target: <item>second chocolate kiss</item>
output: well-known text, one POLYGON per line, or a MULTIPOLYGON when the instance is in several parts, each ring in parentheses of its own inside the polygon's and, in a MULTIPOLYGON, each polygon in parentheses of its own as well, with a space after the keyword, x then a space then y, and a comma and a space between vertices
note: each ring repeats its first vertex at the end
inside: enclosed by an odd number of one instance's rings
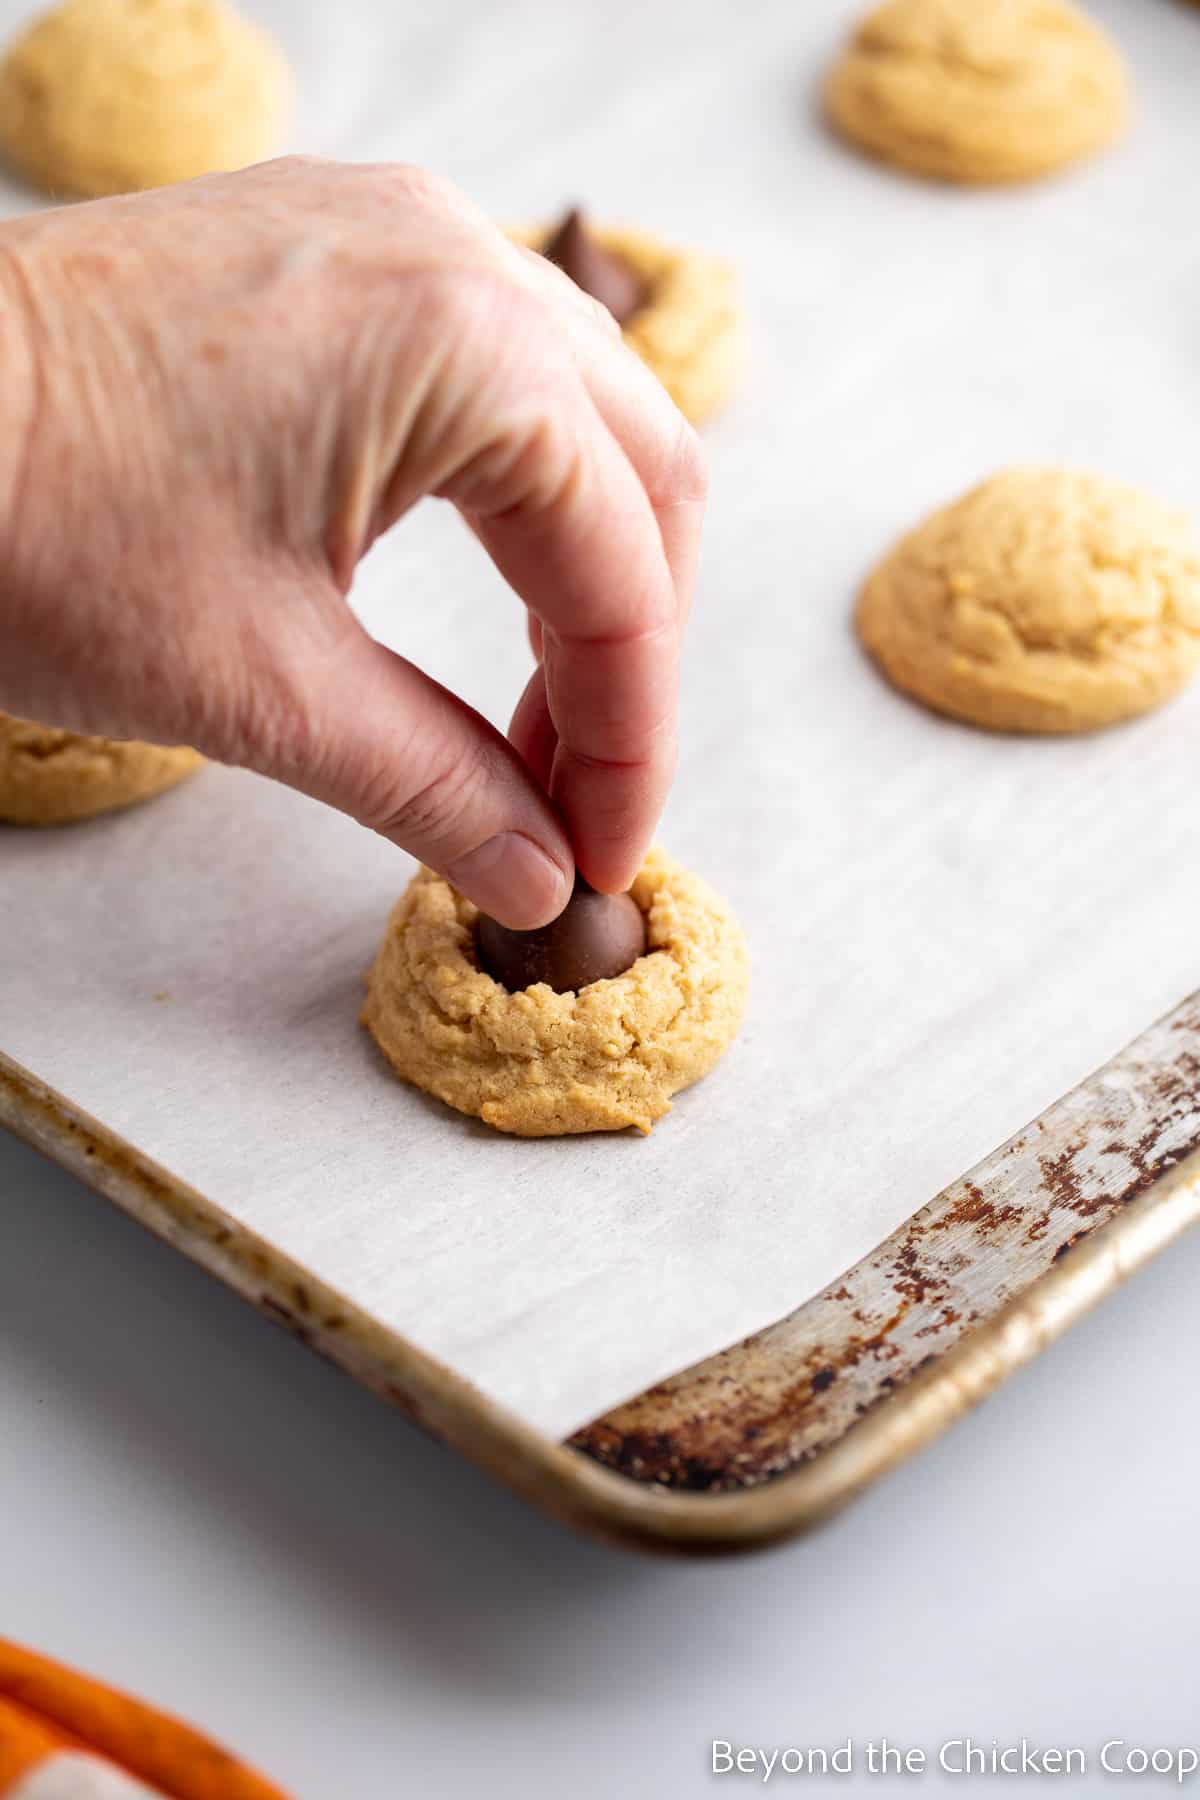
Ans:
POLYGON ((572 279, 578 287, 607 307, 618 323, 623 325, 644 305, 646 295, 644 284, 628 263, 601 246, 588 229, 580 210, 574 207, 546 241, 542 254, 572 279))
POLYGON ((513 993, 543 982, 559 993, 577 991, 593 982, 623 974, 646 950, 645 917, 630 894, 600 895, 577 875, 575 889, 564 911, 546 926, 530 931, 510 930, 482 913, 477 920, 476 939, 479 964, 494 980, 513 993))

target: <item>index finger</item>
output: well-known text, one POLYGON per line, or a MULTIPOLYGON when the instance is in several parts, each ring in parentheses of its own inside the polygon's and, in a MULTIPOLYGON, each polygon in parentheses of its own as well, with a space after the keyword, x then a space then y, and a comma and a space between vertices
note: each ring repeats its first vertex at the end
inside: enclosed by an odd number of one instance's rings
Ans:
POLYGON ((692 596, 707 486, 706 458, 698 435, 680 412, 657 377, 623 341, 619 327, 604 307, 577 288, 570 278, 533 250, 520 251, 522 277, 539 293, 568 344, 597 409, 631 461, 654 509, 675 586, 682 620, 686 621, 692 596))
POLYGON ((602 892, 627 888, 639 869, 666 798, 675 765, 680 621, 676 590, 654 507, 633 465, 598 411, 578 374, 569 368, 543 399, 544 414, 530 426, 540 445, 523 492, 499 512, 474 512, 473 525, 493 560, 542 626, 543 663, 549 711, 558 738, 550 779, 551 795, 565 818, 582 875, 602 892))

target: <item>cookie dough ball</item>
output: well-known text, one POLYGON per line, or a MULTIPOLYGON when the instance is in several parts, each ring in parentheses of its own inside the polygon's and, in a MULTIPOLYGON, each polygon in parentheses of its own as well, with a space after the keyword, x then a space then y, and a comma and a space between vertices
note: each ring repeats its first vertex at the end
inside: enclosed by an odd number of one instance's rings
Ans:
POLYGON ((887 0, 862 21, 829 76, 825 97, 832 122, 851 142, 892 165, 951 182, 982 184, 1017 182, 1037 178, 1103 148, 1119 135, 1127 115, 1127 81, 1121 57, 1106 35, 1069 0, 887 0))
POLYGON ((11 824, 45 826, 72 822, 143 801, 177 784, 200 767, 203 759, 193 749, 83 736, 0 714, 0 820, 11 824))
POLYGON ((1200 664, 1200 535, 1190 521, 1146 493, 1088 472, 1034 468, 1004 472, 933 515, 904 538, 870 576, 860 597, 857 620, 861 640, 896 685, 937 711, 995 730, 1035 733, 1085 732, 1142 714, 1177 692, 1200 664))
MULTIPOLYGON (((641 303, 622 323, 622 337, 660 379, 677 406, 692 423, 701 424, 720 411, 731 395, 744 359, 744 328, 734 272, 728 264, 703 252, 671 246, 651 235, 624 228, 589 225, 586 230, 607 253, 628 266, 641 291, 641 303)), ((557 228, 513 232, 515 240, 543 252, 557 228)))
POLYGON ((0 152, 27 177, 53 194, 103 195, 157 186, 261 160, 275 149, 286 116, 291 86, 287 65, 272 40, 221 0, 67 0, 35 21, 12 45, 0 65, 0 152))
POLYGON ((457 1109, 514 1136, 537 1137, 634 1128, 644 1133, 669 1110, 671 1096, 701 1078, 715 1065, 737 1032, 745 1005, 749 965, 745 938, 730 909, 706 884, 658 850, 652 851, 630 891, 646 918, 648 949, 625 974, 559 994, 543 983, 511 993, 480 968, 474 943, 478 910, 438 875, 422 869, 397 904, 370 976, 363 1020, 398 1075, 457 1109))

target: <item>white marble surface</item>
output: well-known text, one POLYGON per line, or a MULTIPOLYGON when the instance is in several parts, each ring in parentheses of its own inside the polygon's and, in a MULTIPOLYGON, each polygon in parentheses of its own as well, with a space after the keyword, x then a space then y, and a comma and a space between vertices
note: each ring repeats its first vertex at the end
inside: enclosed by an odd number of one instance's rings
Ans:
MULTIPOLYGON (((1200 1736, 1194 1684, 1200 1645, 1195 1519, 1200 1457, 1193 1424, 1200 1367, 1200 1239, 1181 1244, 940 1443, 811 1540, 748 1561, 700 1566, 647 1561, 574 1539, 474 1472, 22 1145, 0 1138, 0 1628, 188 1713, 259 1760, 303 1800, 510 1800, 690 1800, 707 1794, 972 1791, 987 1784, 930 1778, 715 1782, 706 1769, 712 1737, 784 1746, 880 1736, 929 1747, 960 1735, 1097 1747, 1109 1737, 1174 1745, 1200 1736)), ((1177 1791, 1167 1783, 1112 1779, 1114 1796, 1177 1791)), ((1064 1791, 1093 1796, 1110 1788, 1076 1779, 1064 1791)))

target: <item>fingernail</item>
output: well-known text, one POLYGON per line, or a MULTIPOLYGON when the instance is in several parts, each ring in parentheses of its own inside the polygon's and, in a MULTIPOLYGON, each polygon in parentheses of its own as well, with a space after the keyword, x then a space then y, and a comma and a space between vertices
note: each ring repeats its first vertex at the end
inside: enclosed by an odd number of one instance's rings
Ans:
POLYGON ((534 841, 518 832, 501 832, 454 862, 446 871, 449 880, 484 912, 512 930, 534 929, 549 922, 561 912, 569 899, 570 881, 563 869, 534 841))

